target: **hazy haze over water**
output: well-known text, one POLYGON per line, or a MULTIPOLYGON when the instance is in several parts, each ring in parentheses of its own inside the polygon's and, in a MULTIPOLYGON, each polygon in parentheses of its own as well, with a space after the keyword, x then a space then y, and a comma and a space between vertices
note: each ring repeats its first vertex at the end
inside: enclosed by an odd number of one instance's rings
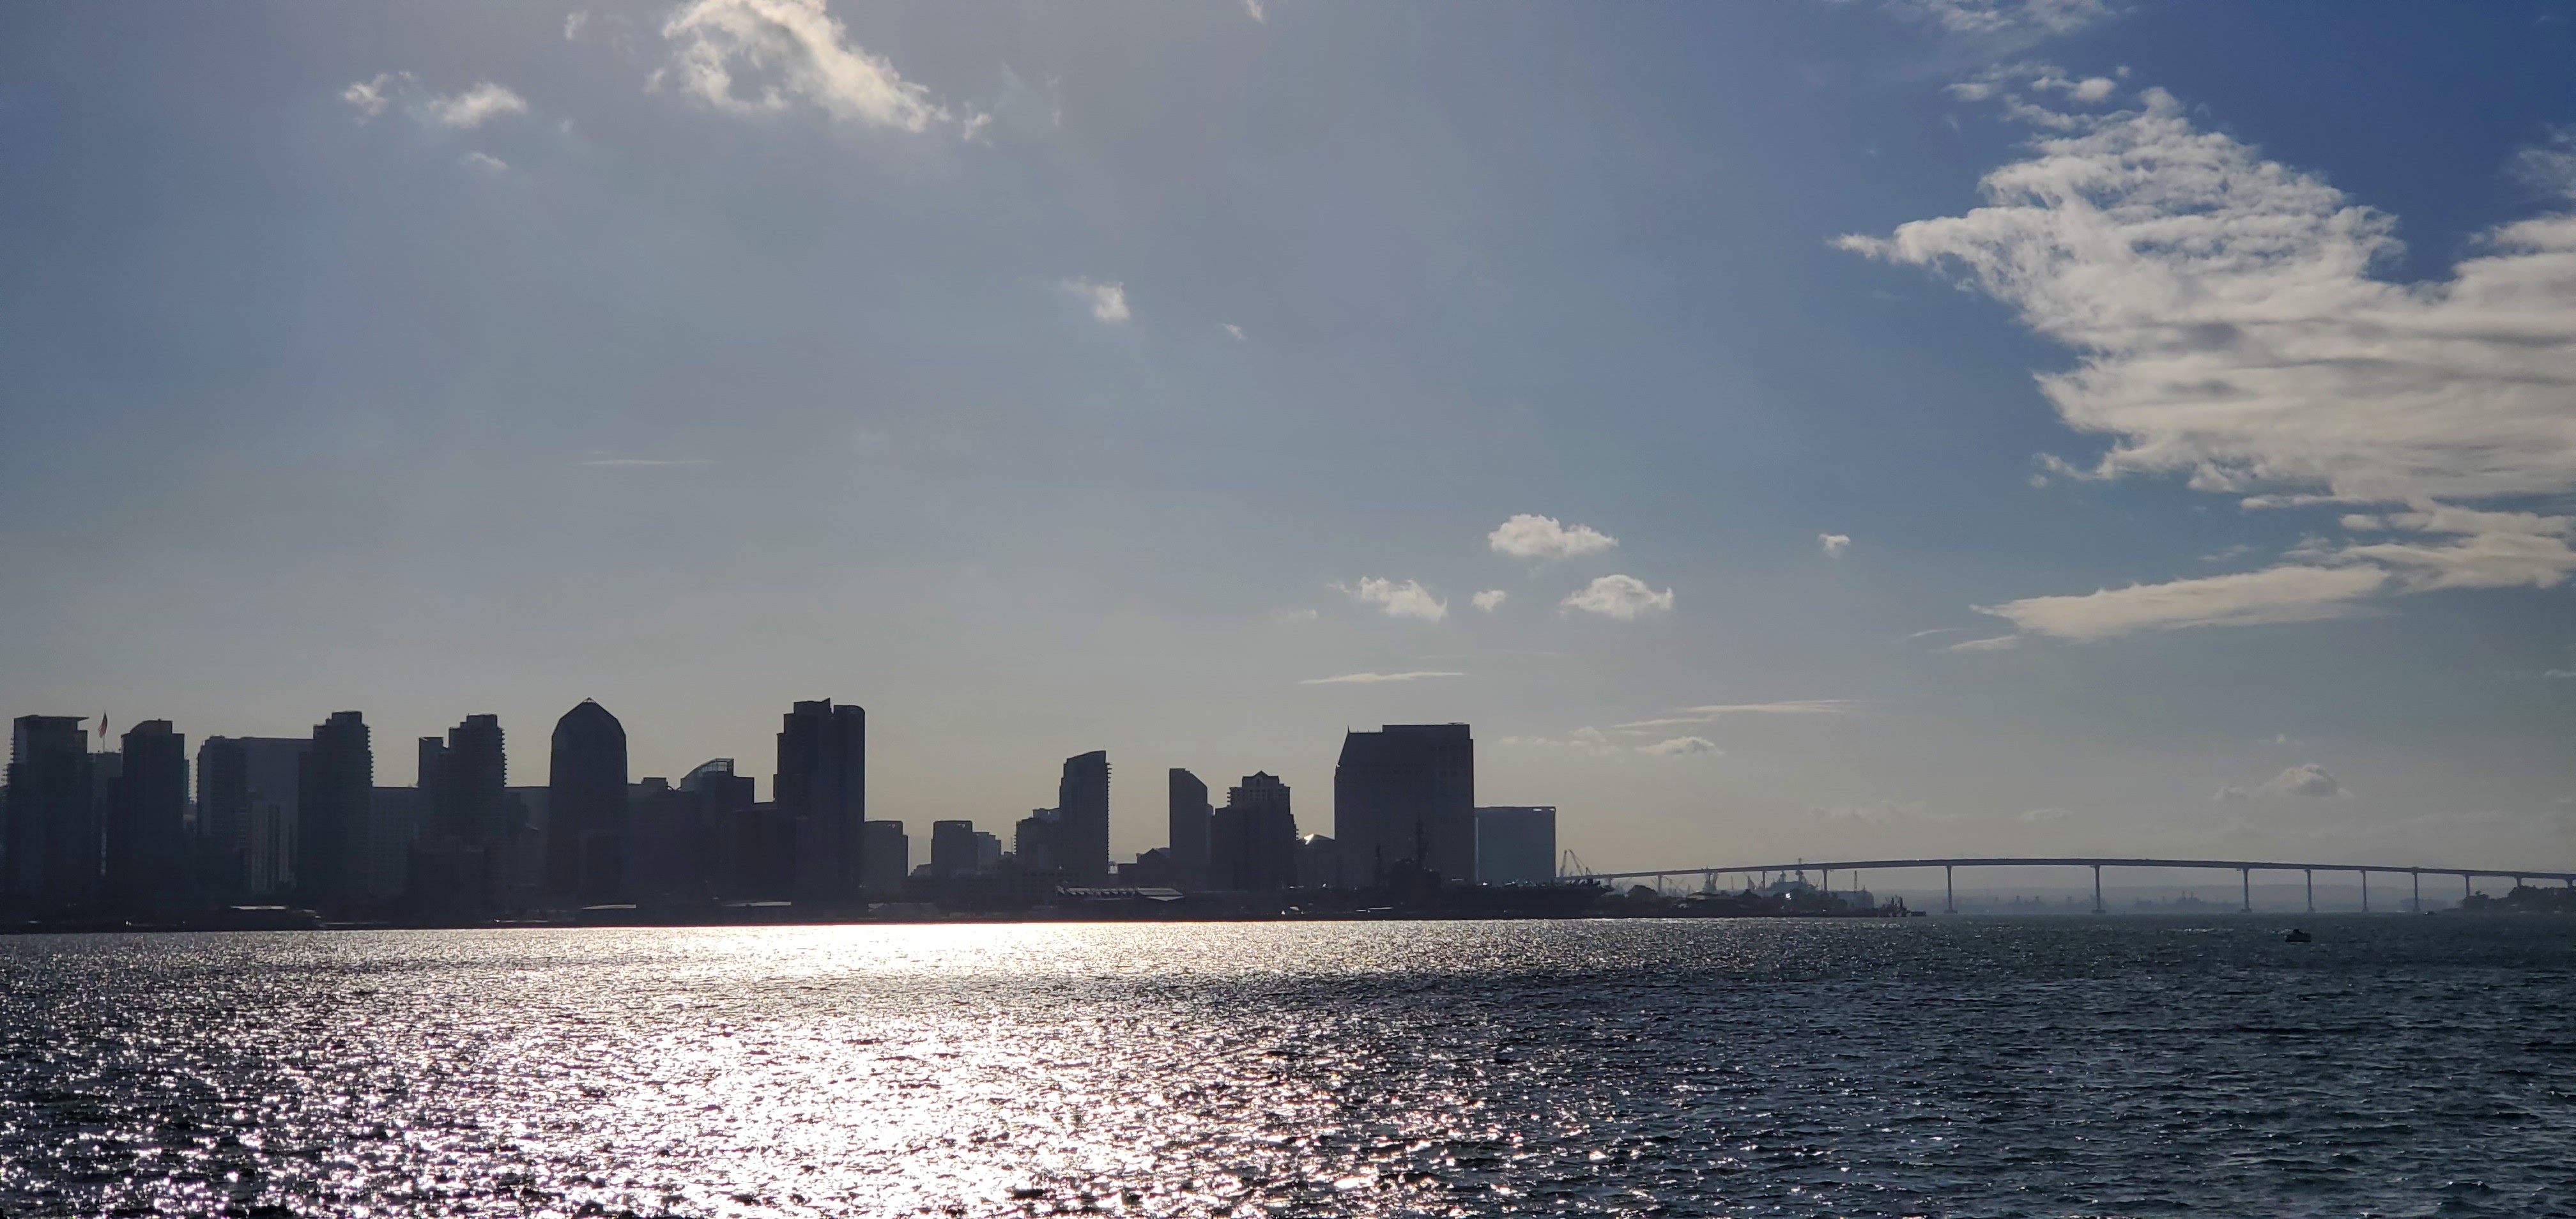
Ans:
POLYGON ((2163 919, 986 926, 23 937, 0 940, 0 1208, 11 1216, 149 1209, 246 1213, 778 1215, 1049 1212, 1087 1206, 1133 1214, 2540 1214, 2576 1208, 2576 925, 2554 918, 2322 918, 2315 945, 2283 945, 2279 919, 2163 919))

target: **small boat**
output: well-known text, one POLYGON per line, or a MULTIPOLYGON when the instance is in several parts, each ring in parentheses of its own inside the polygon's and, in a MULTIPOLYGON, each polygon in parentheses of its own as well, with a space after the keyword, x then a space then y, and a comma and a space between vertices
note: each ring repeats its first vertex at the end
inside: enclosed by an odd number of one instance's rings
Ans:
POLYGON ((2303 929, 2293 927, 2284 938, 2287 943, 2308 943, 2312 941, 2312 935, 2303 929))

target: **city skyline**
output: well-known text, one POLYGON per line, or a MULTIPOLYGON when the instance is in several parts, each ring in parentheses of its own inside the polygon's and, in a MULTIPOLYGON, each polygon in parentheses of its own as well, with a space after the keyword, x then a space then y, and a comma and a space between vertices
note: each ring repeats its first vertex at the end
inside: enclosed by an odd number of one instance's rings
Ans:
MULTIPOLYGON (((1560 806, 1571 844, 1599 861, 1950 849, 2299 858, 2344 843, 2392 860, 2576 858, 2576 554, 2568 219, 2576 192, 2570 13, 2562 3, 2298 9, 1976 1, 1420 12, 1319 4, 1055 7, 696 0, 647 9, 463 0, 436 6, 181 8, 129 23, 41 5, 0 15, 1 130, 25 169, 0 205, 20 309, 0 332, 0 707, 291 738, 332 708, 375 706, 379 777, 408 775, 415 741, 483 713, 530 734, 582 698, 635 711, 627 745, 645 774, 766 756, 778 691, 849 690, 884 711, 869 799, 913 824, 1037 807, 1076 753, 1329 791, 1336 727, 1474 721, 1487 786, 1560 806)), ((1108 848, 1123 858, 1160 840, 1151 779, 1121 783, 1108 848)))

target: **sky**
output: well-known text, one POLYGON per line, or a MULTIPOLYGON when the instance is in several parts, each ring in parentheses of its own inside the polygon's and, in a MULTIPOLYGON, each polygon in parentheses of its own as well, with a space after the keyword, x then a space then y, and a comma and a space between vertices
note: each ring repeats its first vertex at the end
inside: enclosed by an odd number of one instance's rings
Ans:
POLYGON ((1302 830, 1330 832, 1332 767, 1344 728, 1466 720, 1478 739, 1480 803, 1557 805, 1560 843, 1599 870, 1871 855, 2112 853, 2576 869, 2576 4, 2215 5, 2106 0, 1820 0, 1772 5, 689 1, 436 4, 18 5, 0 23, 0 711, 171 720, 187 735, 300 735, 335 709, 367 714, 382 785, 412 781, 411 739, 487 711, 510 733, 512 783, 541 784, 553 719, 591 697, 623 719, 637 778, 731 756, 767 790, 779 714, 803 698, 869 709, 872 816, 1003 825, 1052 799, 1062 757, 1107 749, 1119 857, 1162 843, 1164 768, 1284 777, 1302 830))

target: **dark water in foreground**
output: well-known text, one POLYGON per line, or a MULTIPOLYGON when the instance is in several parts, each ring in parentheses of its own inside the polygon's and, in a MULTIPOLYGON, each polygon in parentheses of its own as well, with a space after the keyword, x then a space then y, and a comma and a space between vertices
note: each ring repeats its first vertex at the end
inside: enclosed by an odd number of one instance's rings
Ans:
POLYGON ((903 1215, 909 1213, 1927 1215, 2576 1214, 2576 921, 2546 918, 2309 918, 2316 944, 2283 945, 2280 919, 2257 918, 974 927, 241 934, 0 938, 0 1213, 903 1215))

